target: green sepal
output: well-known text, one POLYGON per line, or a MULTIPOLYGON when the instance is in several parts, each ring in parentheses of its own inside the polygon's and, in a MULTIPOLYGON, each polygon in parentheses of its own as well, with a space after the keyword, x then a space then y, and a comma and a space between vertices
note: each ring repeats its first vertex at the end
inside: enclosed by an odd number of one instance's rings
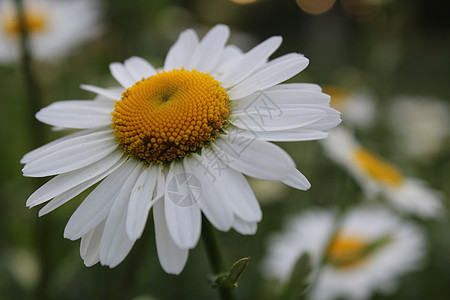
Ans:
POLYGON ((238 260, 233 264, 229 272, 220 274, 216 276, 213 280, 213 286, 217 288, 224 289, 234 289, 238 286, 237 282, 242 275, 245 271, 251 259, 250 257, 246 257, 238 260))

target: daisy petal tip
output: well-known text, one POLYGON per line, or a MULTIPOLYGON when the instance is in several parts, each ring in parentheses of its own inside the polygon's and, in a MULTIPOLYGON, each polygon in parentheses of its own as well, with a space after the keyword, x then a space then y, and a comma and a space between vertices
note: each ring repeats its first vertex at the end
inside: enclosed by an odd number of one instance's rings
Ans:
POLYGON ((311 185, 307 178, 300 172, 300 171, 296 170, 290 174, 286 178, 282 180, 283 183, 293 188, 305 191, 311 188, 311 185))
POLYGON ((273 36, 268 39, 277 46, 275 47, 278 48, 281 44, 283 40, 282 36, 273 36))
POLYGON ((229 34, 230 32, 229 26, 228 26, 224 24, 217 24, 217 25, 213 27, 213 29, 222 31, 223 32, 229 34))
POLYGON ((130 241, 134 242, 142 236, 142 233, 138 231, 135 227, 131 222, 127 222, 126 225, 126 232, 127 236, 130 240, 130 241))
POLYGON ((84 90, 88 90, 91 85, 87 84, 81 84, 79 85, 80 89, 84 90))
POLYGON ((91 267, 97 264, 99 262, 97 261, 93 262, 85 260, 84 259, 83 264, 87 267, 91 267))

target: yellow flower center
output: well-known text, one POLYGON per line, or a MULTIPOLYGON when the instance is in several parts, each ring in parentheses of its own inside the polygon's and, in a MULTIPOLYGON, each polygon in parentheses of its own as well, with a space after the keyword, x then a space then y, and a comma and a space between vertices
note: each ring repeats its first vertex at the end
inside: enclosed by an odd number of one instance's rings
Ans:
POLYGON ((135 83, 122 94, 122 99, 115 102, 112 123, 116 139, 124 151, 130 155, 138 157, 149 163, 167 163, 181 159, 190 153, 196 152, 213 141, 218 134, 223 132, 228 123, 227 119, 230 113, 229 97, 223 87, 210 75, 196 71, 177 70, 164 71, 135 83))
POLYGON ((328 262, 337 268, 344 269, 355 267, 363 262, 367 254, 367 250, 370 244, 366 240, 359 236, 354 234, 350 235, 348 234, 338 233, 332 240, 326 253, 326 258, 328 262))
POLYGON ((377 181, 396 186, 400 185, 403 181, 403 177, 400 171, 393 166, 384 161, 379 157, 373 153, 366 149, 359 148, 354 151, 354 159, 358 165, 362 167, 368 175, 377 181))
MULTIPOLYGON (((25 12, 25 23, 27 32, 31 34, 39 32, 44 30, 47 26, 47 22, 45 14, 41 12, 25 12)), ((4 20, 4 31, 9 35, 14 36, 20 34, 20 24, 17 15, 10 15, 12 16, 7 15, 4 20)))

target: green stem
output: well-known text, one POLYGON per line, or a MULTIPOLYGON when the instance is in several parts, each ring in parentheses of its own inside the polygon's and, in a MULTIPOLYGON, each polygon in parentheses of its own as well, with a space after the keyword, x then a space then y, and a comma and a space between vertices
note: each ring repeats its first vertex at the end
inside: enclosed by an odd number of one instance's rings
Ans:
MULTIPOLYGON (((332 229, 327 238, 327 241, 323 250, 315 273, 308 288, 309 291, 313 290, 317 284, 322 272, 324 268, 327 263, 327 252, 336 236, 341 228, 346 214, 352 203, 351 200, 351 195, 355 193, 355 187, 353 183, 346 174, 341 174, 340 170, 336 177, 339 178, 340 175, 343 178, 344 182, 339 182, 336 188, 336 192, 335 194, 337 199, 340 199, 340 202, 338 206, 339 210, 336 215, 333 225, 332 229)), ((301 298, 303 299, 308 298, 307 292, 301 298)))
POLYGON ((28 119, 30 123, 29 125, 31 132, 31 138, 33 142, 33 147, 41 146, 45 139, 45 131, 42 124, 35 119, 35 114, 39 111, 42 106, 42 103, 40 93, 40 89, 33 70, 31 52, 29 46, 29 37, 27 29, 24 9, 22 0, 15 0, 20 32, 21 60, 22 69, 24 76, 24 83, 26 87, 28 105, 27 106, 27 114, 30 115, 28 119))
MULTIPOLYGON (((15 0, 18 21, 20 30, 19 39, 21 51, 21 63, 27 95, 27 100, 26 111, 29 129, 31 135, 32 147, 36 148, 42 145, 45 141, 45 131, 42 124, 35 119, 35 114, 42 106, 39 86, 33 72, 31 50, 30 52, 26 19, 22 0, 15 0)), ((50 222, 38 222, 34 227, 37 246, 41 265, 39 281, 36 287, 35 294, 35 299, 48 299, 49 295, 48 290, 50 274, 50 255, 47 247, 50 243, 48 236, 48 231, 51 227, 50 222)), ((36 181, 37 186, 41 185, 42 181, 36 181)))
MULTIPOLYGON (((215 230, 208 220, 203 216, 202 225, 202 238, 210 265, 214 275, 218 275, 228 272, 226 264, 221 252, 216 235, 215 230)), ((228 288, 224 287, 219 287, 218 290, 221 300, 230 300, 235 299, 232 290, 228 288)))

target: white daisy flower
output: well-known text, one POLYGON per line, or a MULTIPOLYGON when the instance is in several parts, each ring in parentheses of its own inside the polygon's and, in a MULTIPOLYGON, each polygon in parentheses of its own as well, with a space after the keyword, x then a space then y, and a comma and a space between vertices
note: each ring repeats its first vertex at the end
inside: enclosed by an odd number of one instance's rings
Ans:
POLYGON ((390 127, 395 134, 392 144, 396 147, 400 147, 408 157, 422 159, 426 156, 431 156, 442 150, 445 143, 450 135, 450 108, 448 104, 438 99, 429 97, 409 96, 400 96, 389 101, 388 112, 388 120, 390 127))
POLYGON ((402 221, 381 206, 360 206, 352 209, 344 215, 340 226, 336 232, 335 227, 337 215, 329 210, 310 210, 290 219, 284 232, 276 234, 271 237, 269 251, 263 265, 264 275, 284 282, 288 279, 297 260, 301 254, 308 252, 311 256, 315 272, 311 277, 318 280, 308 291, 310 298, 323 300, 340 298, 365 300, 376 290, 384 291, 395 288, 395 280, 401 275, 419 268, 424 255, 426 245, 422 231, 415 225, 402 221), (329 241, 335 231, 334 237, 329 241))
MULTIPOLYGON (((54 0, 24 0, 25 21, 28 30, 30 46, 34 56, 38 59, 52 61, 57 58, 65 56, 76 46, 99 35, 101 31, 101 27, 99 23, 100 13, 101 13, 98 1, 90 0, 66 0, 62 1, 54 0)), ((15 61, 19 58, 20 52, 19 36, 20 32, 16 9, 13 0, 0 1, 0 62, 10 62, 15 61)))
POLYGON ((400 210, 426 218, 439 217, 443 212, 443 206, 440 199, 442 196, 439 192, 429 188, 425 182, 414 178, 405 177, 396 167, 385 161, 376 154, 360 145, 355 139, 349 131, 341 127, 330 132, 330 136, 326 141, 322 141, 325 151, 329 157, 349 171, 360 184, 368 198, 372 199, 379 195, 381 195, 393 205, 400 210))
POLYGON ((341 87, 333 86, 326 86, 323 91, 331 96, 331 106, 341 112, 344 124, 361 128, 369 128, 373 126, 376 120, 376 100, 373 94, 365 89, 360 89, 353 91, 348 90, 341 87))
POLYGON ((196 246, 200 235, 202 213, 218 230, 227 231, 232 228, 243 234, 253 234, 262 216, 257 200, 243 175, 270 181, 280 181, 294 188, 305 190, 310 187, 309 181, 296 169, 294 161, 283 149, 267 141, 297 141, 321 139, 327 136, 325 131, 336 126, 340 121, 339 112, 329 107, 329 96, 321 92, 320 87, 310 84, 279 84, 303 70, 309 62, 303 55, 292 53, 268 62, 268 57, 280 46, 281 38, 277 36, 268 39, 246 53, 231 45, 225 45, 229 35, 228 26, 217 25, 200 40, 192 29, 184 31, 169 51, 163 69, 159 71, 142 58, 132 57, 123 63, 112 63, 109 70, 122 87, 118 89, 108 89, 87 85, 81 87, 101 95, 102 99, 91 101, 68 101, 56 102, 38 112, 37 119, 56 127, 81 130, 28 153, 23 159, 25 176, 38 177, 57 175, 29 197, 27 206, 32 207, 51 200, 39 213, 43 215, 60 206, 91 186, 100 182, 73 214, 65 229, 64 236, 72 240, 81 239, 81 255, 88 266, 98 263, 114 267, 123 260, 136 240, 142 235, 149 211, 153 208, 158 257, 164 270, 169 273, 181 273, 187 258, 188 250, 196 246))

